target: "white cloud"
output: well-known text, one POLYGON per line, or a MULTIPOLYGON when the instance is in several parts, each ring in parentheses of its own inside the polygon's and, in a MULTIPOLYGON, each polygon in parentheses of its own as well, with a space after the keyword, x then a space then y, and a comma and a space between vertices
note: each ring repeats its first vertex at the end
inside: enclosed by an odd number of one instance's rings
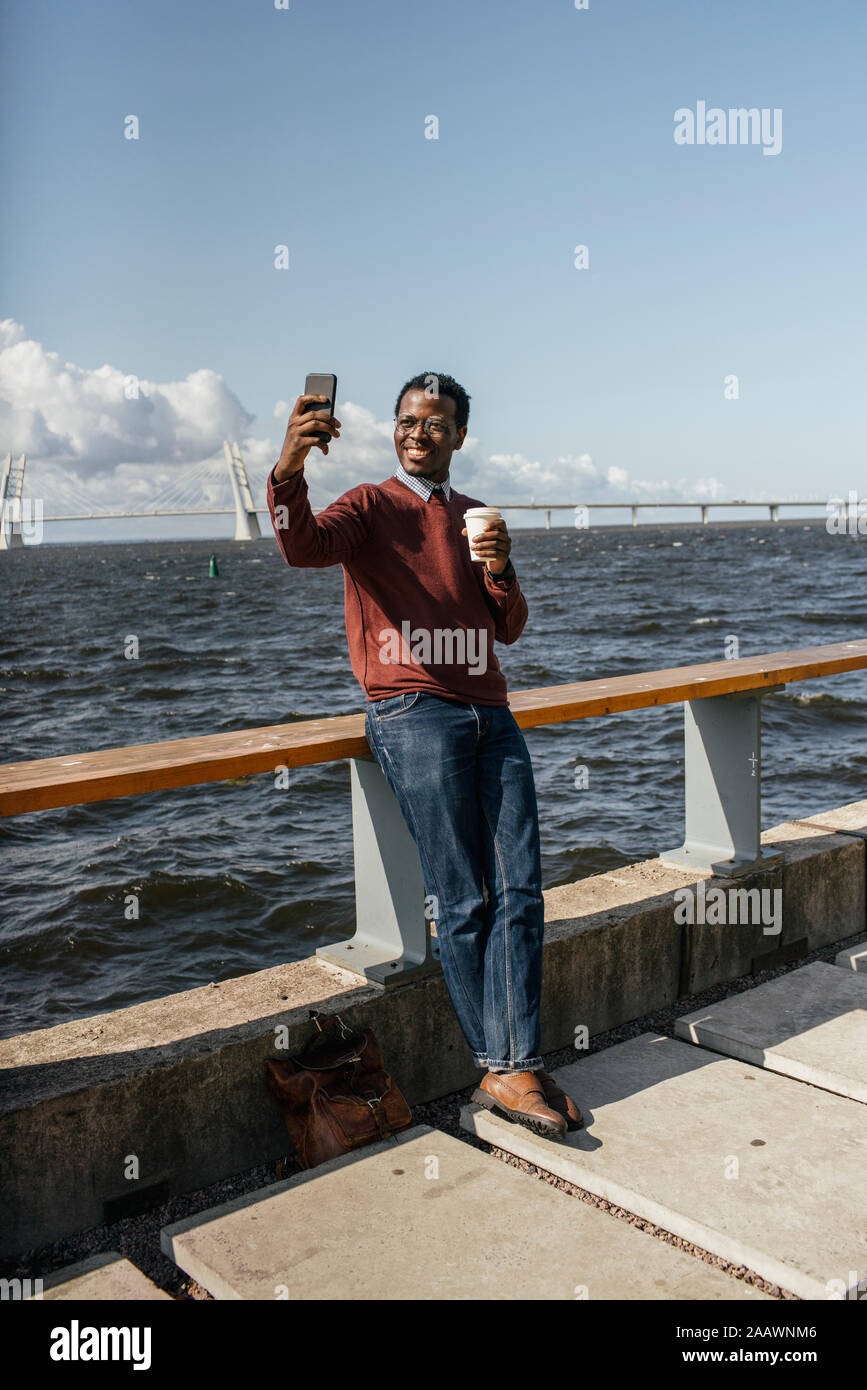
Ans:
POLYGON ((468 474, 452 469, 460 474, 458 485, 462 491, 494 501, 529 501, 576 504, 593 502, 645 500, 674 501, 720 497, 726 489, 715 478, 696 483, 683 478, 671 483, 666 480, 642 480, 631 477, 627 470, 614 465, 601 469, 588 454, 560 456, 547 464, 515 454, 492 455, 487 458, 471 455, 468 474))
MULTIPOLYGON (((10 319, 0 322, 0 444, 3 452, 26 453, 45 485, 56 483, 55 495, 69 500, 82 485, 97 504, 118 509, 143 507, 167 488, 185 487, 183 466, 214 460, 205 477, 188 483, 192 493, 206 505, 226 505, 229 496, 222 451, 222 439, 238 440, 256 500, 264 503, 264 481, 279 452, 293 403, 281 400, 274 405, 275 438, 262 438, 249 432, 254 420, 218 373, 202 367, 183 380, 160 383, 140 379, 138 399, 126 399, 127 373, 106 364, 94 370, 77 367, 28 337, 21 325, 10 319)), ((717 479, 664 481, 636 479, 620 466, 599 467, 587 453, 561 456, 545 462, 516 453, 485 455, 476 436, 468 436, 452 463, 452 482, 462 492, 489 502, 549 502, 570 504, 595 501, 712 499, 725 491, 717 479)), ((369 409, 349 401, 338 402, 337 413, 342 423, 341 438, 325 457, 316 449, 308 456, 307 475, 313 506, 321 506, 362 481, 379 481, 391 475, 395 462, 392 421, 379 421, 369 409)))
POLYGON ((24 328, 13 320, 0 322, 0 436, 5 451, 22 452, 35 461, 54 464, 65 474, 71 472, 81 480, 101 479, 128 465, 180 465, 207 459, 221 449, 223 437, 235 438, 248 429, 253 420, 219 374, 202 367, 182 381, 159 383, 140 379, 137 399, 127 399, 128 374, 107 364, 94 370, 77 367, 26 336, 24 328))
MULTIPOLYGON (((392 473, 396 462, 393 440, 393 422, 378 422, 370 410, 351 402, 338 400, 334 411, 341 424, 340 439, 330 446, 328 456, 315 447, 308 455, 305 470, 310 496, 314 506, 325 505, 345 491, 364 481, 380 482, 392 473)), ((264 466, 263 476, 274 463, 282 445, 286 427, 294 402, 278 401, 273 414, 280 420, 279 435, 264 466)), ((248 452, 242 448, 246 460, 248 452)))

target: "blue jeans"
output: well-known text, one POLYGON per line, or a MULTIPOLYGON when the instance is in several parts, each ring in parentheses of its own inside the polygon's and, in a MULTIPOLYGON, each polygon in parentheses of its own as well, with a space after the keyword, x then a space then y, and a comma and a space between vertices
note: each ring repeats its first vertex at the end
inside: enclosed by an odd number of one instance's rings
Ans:
POLYGON ((478 1067, 510 1071, 533 1070, 542 1067, 540 1017, 544 916, 537 803, 532 768, 525 740, 509 708, 459 704, 428 692, 415 691, 368 703, 365 727, 368 744, 397 800, 419 853, 426 895, 432 895, 444 978, 456 1016, 478 1067))

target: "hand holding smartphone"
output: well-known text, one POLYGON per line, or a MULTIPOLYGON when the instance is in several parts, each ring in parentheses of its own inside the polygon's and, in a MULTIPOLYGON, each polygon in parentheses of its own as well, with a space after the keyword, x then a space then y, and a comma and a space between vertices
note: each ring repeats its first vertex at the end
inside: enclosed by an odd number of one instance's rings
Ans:
POLYGON ((280 482, 302 469, 308 453, 314 445, 327 455, 330 441, 339 437, 341 423, 334 416, 337 382, 334 374, 307 374, 304 395, 298 397, 289 420, 281 454, 274 471, 275 481, 280 482))
MULTIPOLYGON (((304 393, 305 397, 325 395, 327 399, 328 405, 306 404, 303 408, 304 413, 311 413, 328 418, 333 418, 336 401, 337 377, 332 374, 307 374, 304 393)), ((328 433, 320 433, 317 437, 317 441, 321 444, 327 444, 330 437, 328 433)))

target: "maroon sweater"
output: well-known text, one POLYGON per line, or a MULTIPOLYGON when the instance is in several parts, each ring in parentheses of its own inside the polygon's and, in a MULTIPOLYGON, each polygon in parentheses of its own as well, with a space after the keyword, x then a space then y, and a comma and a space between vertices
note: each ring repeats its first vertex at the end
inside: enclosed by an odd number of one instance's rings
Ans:
POLYGON ((528 609, 517 580, 491 577, 483 563, 471 559, 466 536, 462 536, 464 510, 486 504, 452 490, 449 502, 436 493, 427 502, 394 476, 381 483, 356 485, 314 517, 303 469, 278 484, 269 474, 267 494, 272 523, 286 561, 294 567, 323 567, 341 563, 344 573, 345 623, 352 669, 368 699, 375 700, 411 690, 424 690, 465 703, 507 705, 507 684, 493 650, 494 639, 507 645, 516 641, 525 626, 528 609))

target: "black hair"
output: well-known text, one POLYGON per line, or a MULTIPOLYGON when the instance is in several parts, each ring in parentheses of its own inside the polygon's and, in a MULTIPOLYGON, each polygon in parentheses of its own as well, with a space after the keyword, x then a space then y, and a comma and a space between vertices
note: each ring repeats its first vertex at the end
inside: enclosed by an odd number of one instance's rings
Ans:
POLYGON ((406 392, 412 390, 424 390, 433 395, 444 395, 450 397, 455 403, 456 424, 458 428, 467 425, 469 416, 469 403, 471 398, 464 388, 450 375, 441 373, 425 372, 417 375, 406 382, 399 392, 395 406, 395 417, 399 413, 401 401, 406 392), (435 382, 436 390, 432 390, 435 382))

